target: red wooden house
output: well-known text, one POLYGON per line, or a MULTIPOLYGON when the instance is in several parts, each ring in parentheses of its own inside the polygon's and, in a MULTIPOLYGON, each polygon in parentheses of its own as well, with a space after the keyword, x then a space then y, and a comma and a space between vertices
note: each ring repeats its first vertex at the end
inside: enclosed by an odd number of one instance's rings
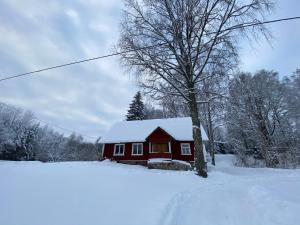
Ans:
MULTIPOLYGON (((152 120, 132 121, 123 121, 115 124, 102 138, 103 148, 102 153, 104 158, 112 159, 121 162, 139 164, 147 164, 148 159, 157 158, 163 158, 173 160, 180 160, 190 162, 194 162, 194 144, 192 134, 192 123, 189 117, 183 118, 157 119, 152 120)), ((208 139, 205 130, 201 127, 202 138, 205 143, 208 139)))

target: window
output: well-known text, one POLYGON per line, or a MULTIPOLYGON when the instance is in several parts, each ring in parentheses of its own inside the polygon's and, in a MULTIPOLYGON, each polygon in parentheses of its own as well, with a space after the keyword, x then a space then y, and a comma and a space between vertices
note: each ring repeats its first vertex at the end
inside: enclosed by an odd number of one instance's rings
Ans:
POLYGON ((169 148, 168 143, 152 143, 152 149, 151 153, 169 153, 169 148))
POLYGON ((132 146, 132 155, 143 155, 143 144, 141 143, 133 143, 132 146))
POLYGON ((181 146, 181 154, 184 155, 191 155, 191 153, 190 144, 188 143, 182 143, 181 146))
POLYGON ((114 153, 115 156, 123 156, 124 155, 125 145, 123 144, 115 144, 114 153))

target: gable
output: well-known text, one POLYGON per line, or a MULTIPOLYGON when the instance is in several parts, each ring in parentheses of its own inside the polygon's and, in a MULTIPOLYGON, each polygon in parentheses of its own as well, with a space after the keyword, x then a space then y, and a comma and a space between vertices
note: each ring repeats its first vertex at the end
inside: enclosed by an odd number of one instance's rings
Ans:
POLYGON ((157 127, 153 132, 149 134, 149 136, 145 139, 148 141, 152 141, 150 142, 156 141, 160 142, 158 141, 166 142, 174 139, 171 135, 166 132, 166 131, 159 127, 157 127))

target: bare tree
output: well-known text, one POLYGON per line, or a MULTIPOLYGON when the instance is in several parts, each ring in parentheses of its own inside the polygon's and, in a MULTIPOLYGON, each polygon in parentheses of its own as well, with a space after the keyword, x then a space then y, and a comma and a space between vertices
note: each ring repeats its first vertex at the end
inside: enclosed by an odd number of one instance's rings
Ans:
POLYGON ((182 100, 180 96, 169 95, 167 94, 168 95, 163 95, 163 97, 159 102, 163 110, 164 115, 166 118, 183 117, 189 116, 189 110, 186 103, 184 102, 182 102, 182 100))
POLYGON ((238 155, 238 159, 241 159, 243 164, 248 160, 250 156, 263 161, 267 167, 285 167, 290 166, 296 153, 297 147, 297 132, 293 127, 294 122, 289 114, 292 110, 288 106, 288 93, 286 93, 284 83, 280 81, 277 72, 262 70, 253 75, 245 73, 240 74, 231 80, 229 90, 228 118, 230 122, 228 132, 230 140, 236 150, 238 155))
POLYGON ((144 110, 145 114, 145 118, 146 120, 149 119, 158 119, 165 118, 163 110, 161 109, 156 108, 153 106, 149 103, 149 102, 145 104, 145 108, 144 110))
POLYGON ((205 97, 205 101, 201 100, 198 102, 200 103, 199 107, 202 118, 203 124, 206 128, 207 133, 209 138, 209 147, 212 165, 215 165, 215 131, 221 126, 226 125, 225 116, 225 105, 228 94, 228 88, 229 75, 231 71, 226 71, 224 67, 221 71, 214 70, 213 68, 209 70, 213 75, 209 79, 205 79, 202 83, 204 84, 199 88, 201 95, 205 97))
MULTIPOLYGON (((237 42, 240 32, 247 34, 241 25, 261 21, 266 10, 270 10, 272 5, 270 0, 250 0, 246 1, 230 0, 125 0, 125 9, 121 27, 121 34, 118 47, 123 51, 122 57, 123 63, 136 71, 143 87, 155 94, 167 93, 181 97, 188 105, 193 126, 193 135, 195 146, 195 165, 197 172, 200 176, 207 177, 201 137, 200 122, 197 99, 201 98, 198 91, 199 85, 210 76, 207 72, 212 67, 217 68, 233 66, 236 62, 237 56, 237 42)), ((258 26, 252 29, 251 35, 258 31, 264 31, 263 26, 258 26)))

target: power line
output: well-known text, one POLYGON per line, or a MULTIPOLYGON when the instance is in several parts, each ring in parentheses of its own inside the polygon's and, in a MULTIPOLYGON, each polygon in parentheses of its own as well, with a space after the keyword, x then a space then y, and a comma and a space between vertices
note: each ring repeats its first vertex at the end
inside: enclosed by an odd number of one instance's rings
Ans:
POLYGON ((76 133, 82 136, 88 138, 97 140, 96 139, 98 138, 87 135, 84 135, 79 132, 77 132, 73 130, 71 130, 67 128, 53 124, 54 123, 49 123, 36 117, 35 115, 34 118, 34 119, 52 127, 55 127, 68 132, 72 133, 76 133))
MULTIPOLYGON (((95 140, 99 138, 91 136, 87 135, 84 135, 80 133, 82 132, 75 131, 58 125, 51 123, 47 122, 36 117, 37 116, 33 114, 33 119, 41 122, 45 124, 45 125, 49 125, 51 127, 55 127, 60 129, 71 133, 75 133, 87 138, 91 139, 95 139, 95 140)), ((8 105, 6 106, 11 106, 13 107, 22 109, 22 111, 28 111, 33 112, 27 108, 17 106, 17 105, 12 104, 8 104, 3 102, 3 104, 8 105)))
MULTIPOLYGON (((85 59, 83 60, 75 61, 68 63, 54 66, 41 69, 29 72, 18 74, 12 76, 8 76, 1 79, 0 78, 0 82, 7 80, 16 78, 33 74, 45 71, 59 68, 69 66, 76 64, 92 61, 96 60, 110 57, 120 55, 126 53, 132 52, 137 50, 141 50, 155 47, 163 45, 165 45, 165 43, 161 44, 154 45, 138 48, 134 50, 130 50, 121 52, 118 52, 110 54, 92 58, 85 59)), ((273 23, 286 21, 300 19, 300 15, 295 17, 283 18, 279 19, 266 21, 250 23, 248 24, 243 24, 237 25, 227 29, 223 30, 224 31, 232 29, 236 29, 243 28, 260 25, 273 23)))
MULTIPOLYGON (((3 81, 24 76, 49 70, 55 69, 72 65, 96 60, 110 57, 120 55, 126 53, 134 51, 132 50, 127 50, 129 51, 118 52, 110 54, 92 58, 90 58, 78 61, 75 61, 68 63, 54 66, 41 69, 16 75, 10 76, 0 79, 0 82, 3 81)), ((158 44, 156 45, 148 46, 136 49, 137 50, 141 50, 149 48, 151 48, 163 45, 165 44, 158 44)))
MULTIPOLYGON (((273 20, 258 22, 251 23, 247 24, 243 24, 237 25, 233 27, 227 30, 233 29, 245 28, 248 27, 260 25, 273 23, 286 21, 300 19, 300 16, 295 16, 297 17, 292 17, 284 18, 273 20)), ((228 29, 224 29, 226 30, 228 29)))

